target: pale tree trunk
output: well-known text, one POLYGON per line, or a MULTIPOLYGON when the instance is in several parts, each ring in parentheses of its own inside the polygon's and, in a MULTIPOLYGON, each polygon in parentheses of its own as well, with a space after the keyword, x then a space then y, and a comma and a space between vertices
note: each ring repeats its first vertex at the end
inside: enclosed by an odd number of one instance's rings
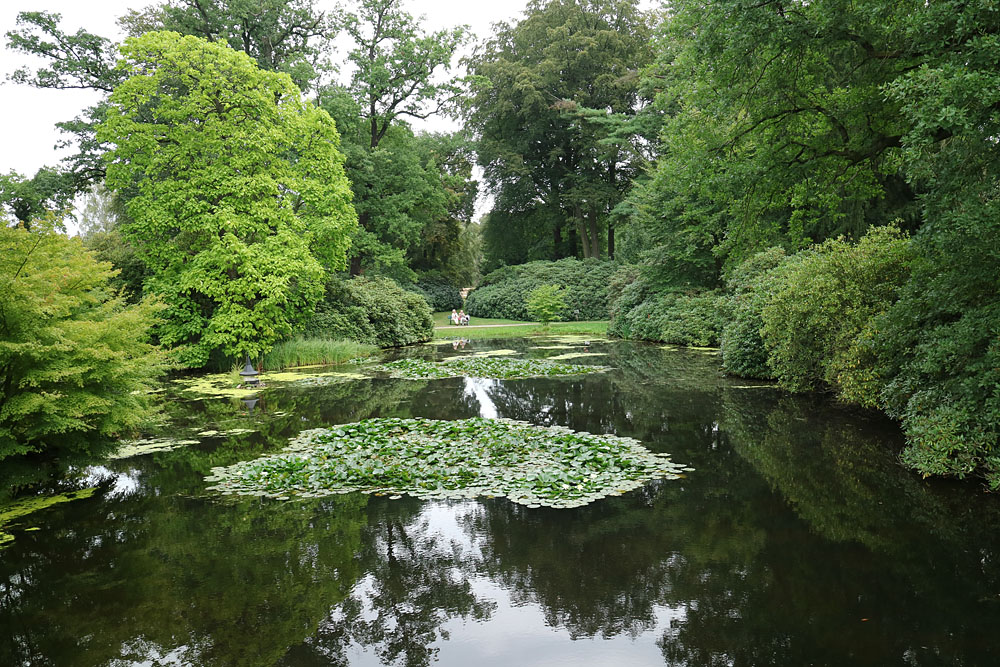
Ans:
POLYGON ((601 247, 598 223, 598 216, 596 208, 593 204, 589 204, 589 214, 588 218, 589 230, 591 238, 590 244, 591 248, 591 256, 600 260, 601 247))
POLYGON ((586 221, 582 209, 579 205, 574 205, 574 213, 580 239, 582 244, 583 256, 585 258, 589 258, 591 254, 590 238, 586 226, 586 221))

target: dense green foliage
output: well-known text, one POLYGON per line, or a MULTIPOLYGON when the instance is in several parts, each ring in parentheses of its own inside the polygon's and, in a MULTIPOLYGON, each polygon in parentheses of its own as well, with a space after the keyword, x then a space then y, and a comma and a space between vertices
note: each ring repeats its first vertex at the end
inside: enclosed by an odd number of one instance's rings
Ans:
POLYGON ((602 262, 595 259, 581 260, 569 258, 553 262, 540 261, 498 269, 485 276, 480 287, 470 293, 466 302, 466 311, 473 317, 501 318, 519 320, 530 320, 525 301, 525 296, 541 285, 555 285, 565 287, 565 304, 564 319, 573 321, 608 319, 607 293, 610 279, 619 266, 611 262, 602 262))
POLYGON ((347 280, 333 277, 327 281, 325 296, 317 306, 314 316, 304 325, 303 331, 308 337, 327 338, 343 338, 380 347, 397 347, 430 340, 433 336, 434 325, 430 308, 422 296, 405 290, 389 279, 359 277, 347 280))
POLYGON ((718 344, 731 307, 725 295, 715 290, 656 289, 648 277, 649 272, 633 265, 625 265, 612 277, 608 291, 610 322, 608 332, 610 336, 693 346, 714 346, 718 344))
POLYGON ((134 38, 151 31, 166 30, 228 44, 233 49, 249 55, 261 69, 287 73, 302 90, 309 89, 322 71, 330 66, 322 55, 332 36, 332 18, 315 8, 315 0, 167 0, 138 11, 133 9, 119 19, 119 23, 134 38))
POLYGON ((347 172, 354 194, 354 203, 363 226, 355 230, 351 240, 352 272, 375 272, 407 283, 415 279, 415 271, 432 271, 452 281, 468 281, 468 273, 453 263, 453 256, 462 250, 462 233, 471 220, 476 187, 471 178, 472 161, 468 143, 458 135, 418 135, 401 122, 386 128, 376 147, 370 146, 370 129, 357 102, 344 89, 329 88, 321 91, 320 105, 332 115, 342 136, 347 172))
POLYGON ((252 59, 221 44, 167 32, 154 32, 126 41, 120 66, 130 76, 114 90, 99 137, 115 145, 107 155, 109 187, 134 192, 126 207, 131 219, 120 231, 134 245, 149 271, 145 289, 160 296, 167 305, 157 336, 187 366, 203 366, 215 349, 234 357, 260 354, 288 335, 308 316, 321 295, 324 268, 342 268, 355 217, 333 122, 326 113, 303 101, 289 76, 260 70, 252 59))
POLYGON ((762 313, 771 283, 763 277, 786 260, 786 253, 780 248, 774 247, 756 254, 738 266, 729 277, 727 284, 732 300, 731 306, 732 314, 723 331, 721 341, 724 366, 727 371, 740 376, 764 379, 773 378, 767 364, 767 351, 761 337, 762 313))
POLYGON ((160 354, 148 341, 148 332, 158 308, 149 301, 129 306, 109 289, 108 280, 114 273, 108 264, 96 262, 78 241, 47 230, 0 226, 0 458, 33 451, 62 452, 98 451, 118 437, 138 427, 150 414, 144 391, 163 368, 160 354))
POLYGON ((501 496, 531 508, 546 506, 558 508, 576 507, 641 486, 648 479, 678 479, 683 468, 671 462, 666 454, 653 454, 634 439, 574 432, 563 427, 541 427, 522 422, 479 418, 449 421, 392 418, 371 420, 302 432, 282 453, 215 469, 205 480, 217 483, 211 489, 231 493, 272 496, 280 499, 317 497, 363 490, 430 498, 473 498, 479 496, 501 496))
POLYGON ((463 302, 459 288, 447 283, 422 280, 406 288, 423 296, 433 312, 456 310, 463 308, 463 302))
POLYGON ((909 444, 903 459, 925 474, 985 474, 994 487, 1000 486, 1000 403, 996 397, 998 232, 996 195, 1000 166, 994 144, 998 131, 995 52, 1000 34, 1000 15, 992 2, 828 1, 804 4, 676 1, 657 32, 657 62, 649 73, 659 92, 655 105, 663 117, 655 169, 625 203, 631 214, 622 240, 652 286, 646 297, 653 301, 675 288, 716 287, 728 276, 734 311, 724 337, 725 366, 731 371, 756 376, 774 375, 788 388, 833 387, 843 399, 881 408, 903 421, 909 444), (790 254, 781 267, 752 280, 738 279, 742 261, 771 246, 790 254), (912 241, 866 238, 853 247, 832 238, 862 239, 868 229, 891 223, 912 235, 912 241))
POLYGON ((513 24, 497 24, 493 38, 480 48, 470 65, 476 84, 469 108, 469 122, 479 138, 477 154, 496 201, 485 223, 486 266, 565 257, 615 257, 613 211, 646 161, 634 121, 642 109, 638 71, 652 59, 648 18, 633 0, 541 1, 529 2, 523 19, 513 24))
POLYGON ((32 178, 28 179, 14 172, 0 176, 0 205, 25 227, 30 227, 35 218, 43 217, 47 211, 63 211, 69 207, 72 189, 67 175, 50 168, 43 168, 38 170, 32 178))
POLYGON ((373 270, 401 280, 413 280, 411 268, 445 268, 446 255, 457 241, 461 230, 469 221, 476 188, 471 182, 471 156, 460 137, 415 136, 405 122, 409 119, 426 119, 447 107, 458 92, 457 84, 447 75, 456 52, 468 39, 468 31, 461 27, 448 30, 426 31, 419 20, 403 10, 401 0, 361 0, 342 11, 337 25, 354 43, 346 58, 352 65, 350 82, 345 86, 331 86, 320 92, 320 103, 336 120, 342 132, 359 224, 351 239, 351 275, 373 270))
POLYGON ((855 246, 837 238, 797 254, 760 278, 766 284, 767 296, 763 299, 761 335, 768 353, 768 365, 781 386, 795 392, 829 385, 846 398, 872 405, 876 403, 876 387, 868 387, 874 380, 871 357, 865 350, 877 328, 876 317, 884 313, 895 303, 900 289, 908 278, 912 252, 908 239, 892 227, 874 228, 855 246))
POLYGON ((546 324, 562 320, 562 315, 566 309, 566 305, 564 297, 566 289, 556 285, 542 285, 530 291, 525 301, 525 307, 531 319, 546 324))
POLYGON ((652 293, 642 287, 641 278, 626 288, 618 299, 612 303, 612 319, 607 333, 612 336, 690 346, 718 346, 729 308, 727 298, 719 291, 690 292, 674 291, 652 293))

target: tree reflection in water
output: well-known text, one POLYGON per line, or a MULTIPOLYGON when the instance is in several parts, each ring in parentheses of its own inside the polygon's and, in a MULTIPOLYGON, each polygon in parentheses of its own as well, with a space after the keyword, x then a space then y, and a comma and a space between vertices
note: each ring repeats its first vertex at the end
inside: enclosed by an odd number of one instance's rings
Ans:
POLYGON ((289 655, 284 664, 349 664, 349 655, 355 646, 374 651, 381 663, 421 667, 431 664, 439 649, 432 644, 449 638, 445 625, 453 619, 487 620, 497 605, 494 601, 477 598, 469 579, 479 568, 481 557, 461 548, 461 544, 431 530, 426 514, 421 513, 422 502, 409 499, 394 502, 376 498, 369 506, 368 524, 359 558, 362 578, 349 597, 321 624, 317 633, 289 655))
MULTIPOLYGON (((176 661, 202 665, 345 665, 360 661, 402 665, 500 663, 537 665, 554 656, 586 660, 611 645, 623 664, 639 655, 677 665, 1000 665, 995 629, 1000 623, 1000 503, 971 486, 924 482, 897 465, 898 429, 880 418, 721 376, 712 354, 659 349, 655 346, 601 343, 592 347, 613 370, 594 376, 506 381, 452 379, 436 381, 367 380, 341 385, 269 392, 251 417, 237 401, 183 401, 169 406, 174 431, 251 425, 255 432, 207 437, 198 445, 105 465, 93 497, 49 508, 0 555, 0 664, 117 665, 176 661), (496 416, 632 437, 697 469, 684 480, 649 484, 641 490, 572 510, 528 509, 500 499, 427 503, 356 495, 299 504, 206 498, 202 478, 211 468, 277 450, 301 429, 380 416, 456 419, 496 412, 496 416), (517 632, 527 627, 537 654, 519 653, 517 632)), ((31 466, 11 467, 13 482, 32 483, 31 466)))

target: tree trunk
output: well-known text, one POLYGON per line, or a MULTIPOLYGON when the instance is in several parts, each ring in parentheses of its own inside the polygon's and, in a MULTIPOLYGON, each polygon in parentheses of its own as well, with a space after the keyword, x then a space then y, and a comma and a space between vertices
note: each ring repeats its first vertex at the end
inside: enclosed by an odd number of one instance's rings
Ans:
MULTIPOLYGON (((360 254, 351 257, 349 269, 350 275, 352 277, 358 276, 363 274, 363 269, 360 254)), ((359 227, 367 231, 370 213, 366 211, 360 214, 358 218, 359 227)))
POLYGON ((560 259, 565 256, 562 253, 561 243, 562 245, 561 230, 562 224, 558 216, 553 226, 553 259, 560 259))
POLYGON ((586 221, 582 209, 579 205, 574 205, 574 215, 583 250, 583 258, 587 258, 591 256, 590 241, 589 235, 586 226, 586 221))
POLYGON ((598 216, 596 208, 592 203, 589 207, 588 223, 590 236, 591 256, 600 260, 601 247, 598 223, 598 216))
POLYGON ((607 249, 607 255, 609 260, 613 260, 615 252, 615 235, 614 224, 609 217, 608 226, 607 249))

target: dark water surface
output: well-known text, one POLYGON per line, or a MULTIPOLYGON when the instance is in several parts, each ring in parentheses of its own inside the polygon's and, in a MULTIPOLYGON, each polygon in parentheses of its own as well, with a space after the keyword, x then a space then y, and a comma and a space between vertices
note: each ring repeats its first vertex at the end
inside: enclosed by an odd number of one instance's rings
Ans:
MULTIPOLYGON (((236 666, 403 665, 907 665, 1000 665, 1000 503, 974 484, 929 483, 897 465, 900 436, 894 423, 813 398, 793 398, 769 387, 722 377, 714 354, 624 343, 596 343, 579 363, 609 364, 611 372, 580 377, 506 381, 460 379, 416 381, 368 379, 322 387, 265 390, 252 413, 237 399, 168 400, 172 435, 186 438, 201 430, 254 429, 249 434, 201 437, 198 445, 91 466, 54 485, 54 491, 97 486, 94 495, 32 513, 10 529, 16 539, 0 552, 0 665, 232 665, 236 666), (507 417, 586 431, 631 436, 697 469, 684 480, 653 482, 640 490, 571 510, 527 509, 501 499, 437 502, 355 495, 303 502, 213 497, 202 478, 210 469, 279 449, 301 429, 380 416, 462 418, 479 415, 507 417)), ((550 356, 568 351, 528 349, 532 342, 472 343, 472 351, 511 347, 528 356, 550 356)), ((448 345, 405 351, 420 356, 455 354, 448 345)))

